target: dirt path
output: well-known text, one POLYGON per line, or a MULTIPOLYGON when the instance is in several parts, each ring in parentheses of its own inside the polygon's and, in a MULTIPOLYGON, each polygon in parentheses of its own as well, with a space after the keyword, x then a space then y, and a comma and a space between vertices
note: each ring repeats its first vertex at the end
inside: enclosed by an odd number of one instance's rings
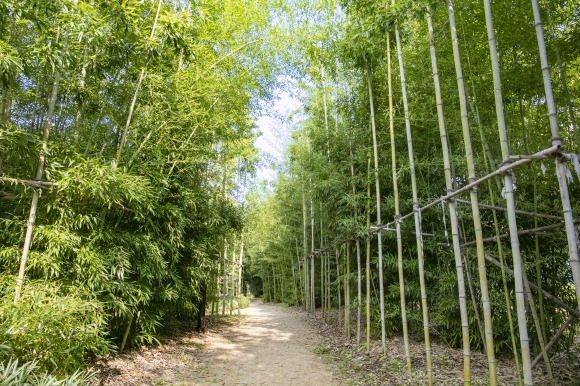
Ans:
POLYGON ((100 365, 99 383, 103 385, 206 385, 210 384, 233 385, 339 385, 340 381, 332 374, 330 365, 325 364, 314 352, 319 343, 318 335, 302 316, 291 310, 283 308, 278 305, 266 304, 259 299, 254 299, 249 308, 242 310, 243 317, 235 322, 213 328, 206 334, 191 333, 179 339, 155 348, 148 348, 109 359, 100 365))
POLYGON ((317 345, 318 338, 314 331, 299 316, 276 305, 266 304, 259 299, 253 301, 250 307, 242 311, 248 318, 239 325, 227 328, 207 346, 204 357, 207 368, 202 377, 192 377, 190 373, 182 377, 184 383, 195 385, 211 382, 227 385, 334 385, 338 384, 326 365, 313 352, 317 345))

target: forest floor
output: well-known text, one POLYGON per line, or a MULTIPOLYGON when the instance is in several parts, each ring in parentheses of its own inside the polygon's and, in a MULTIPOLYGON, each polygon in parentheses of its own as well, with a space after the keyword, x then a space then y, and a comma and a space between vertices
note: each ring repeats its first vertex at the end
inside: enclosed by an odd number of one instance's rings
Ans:
MULTIPOLYGON (((394 335, 386 339, 386 355, 382 355, 382 347, 380 339, 371 339, 369 352, 366 351, 366 338, 364 334, 364 321, 361 330, 361 345, 356 344, 356 311, 351 312, 351 339, 346 338, 343 330, 336 327, 336 309, 324 322, 319 309, 314 315, 303 312, 312 325, 316 326, 319 334, 323 338, 323 342, 315 352, 322 354, 338 367, 340 376, 349 385, 427 385, 425 344, 423 339, 417 340, 410 336, 409 341, 412 370, 406 370, 406 360, 402 335, 394 335)), ((431 336, 432 367, 433 381, 435 385, 463 385, 463 350, 451 347, 431 336)), ((569 352, 550 356, 553 376, 555 385, 580 386, 580 339, 576 339, 576 344, 569 352)), ((484 353, 471 351, 471 385, 489 385, 489 375, 487 357, 484 353)), ((498 385, 518 385, 514 359, 496 355, 498 385)), ((537 385, 550 385, 549 378, 542 360, 533 368, 533 382, 537 385)))
MULTIPOLYGON (((208 317, 208 333, 183 332, 161 339, 162 344, 155 347, 147 347, 124 354, 99 359, 95 364, 97 373, 93 383, 103 385, 205 385, 209 384, 234 385, 419 385, 426 384, 424 341, 410 340, 410 348, 413 370, 407 370, 401 336, 393 336, 387 340, 387 355, 382 355, 380 341, 371 341, 371 350, 367 353, 362 346, 356 347, 356 327, 352 325, 352 339, 346 339, 330 317, 329 323, 323 322, 319 311, 313 316, 296 307, 287 307, 254 299, 249 308, 242 310, 242 315, 230 317, 208 317)), ((453 349, 442 343, 432 341, 433 380, 438 385, 458 385, 463 383, 462 349, 453 349)), ((580 385, 580 347, 574 347, 571 353, 551 358, 556 385, 580 385)), ((488 385, 487 358, 483 353, 471 352, 472 385, 488 385)), ((518 384, 512 359, 498 357, 498 382, 503 385, 518 384)), ((542 362, 534 368, 534 383, 549 384, 542 362)))

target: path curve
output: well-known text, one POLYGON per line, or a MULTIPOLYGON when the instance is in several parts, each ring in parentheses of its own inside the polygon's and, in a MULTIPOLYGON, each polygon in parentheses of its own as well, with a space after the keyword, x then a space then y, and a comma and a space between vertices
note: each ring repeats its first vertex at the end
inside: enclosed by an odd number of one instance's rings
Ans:
POLYGON ((341 384, 333 375, 330 368, 314 351, 319 343, 319 338, 313 329, 302 316, 278 305, 265 303, 258 299, 254 299, 249 308, 242 310, 246 317, 239 325, 227 327, 212 339, 208 340, 203 352, 203 361, 207 366, 202 373, 190 374, 182 374, 177 384, 204 385, 211 383, 226 385, 337 385, 341 384))

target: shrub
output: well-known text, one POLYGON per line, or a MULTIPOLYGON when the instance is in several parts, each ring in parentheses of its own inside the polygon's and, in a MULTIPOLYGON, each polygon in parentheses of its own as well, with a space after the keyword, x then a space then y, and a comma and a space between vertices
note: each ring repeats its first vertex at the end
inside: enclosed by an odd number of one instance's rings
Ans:
POLYGON ((0 278, 0 341, 2 345, 0 352, 0 360, 4 362, 10 359, 18 359, 21 363, 34 361, 40 371, 59 371, 65 373, 72 373, 83 366, 85 355, 90 353, 99 354, 106 354, 112 348, 104 336, 105 322, 100 303, 90 294, 39 281, 27 283, 23 288, 22 295, 18 303, 13 304, 13 289, 16 278, 6 275, 0 278))
POLYGON ((238 301, 240 305, 240 308, 248 308, 250 305, 251 299, 248 297, 243 295, 239 295, 241 296, 238 296, 238 301))

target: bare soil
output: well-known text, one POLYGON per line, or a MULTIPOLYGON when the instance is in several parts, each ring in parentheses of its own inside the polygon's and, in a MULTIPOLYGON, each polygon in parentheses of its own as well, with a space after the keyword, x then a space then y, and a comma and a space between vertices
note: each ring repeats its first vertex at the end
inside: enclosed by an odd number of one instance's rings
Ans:
POLYGON ((320 355, 315 354, 315 350, 320 344, 320 338, 312 327, 298 311, 271 304, 264 303, 258 299, 254 299, 249 308, 242 310, 241 317, 230 317, 219 320, 211 319, 209 330, 206 334, 189 333, 156 347, 151 347, 114 357, 101 359, 97 364, 98 373, 95 383, 105 385, 205 385, 209 384, 234 385, 340 385, 340 381, 332 372, 332 367, 324 361, 320 355))

